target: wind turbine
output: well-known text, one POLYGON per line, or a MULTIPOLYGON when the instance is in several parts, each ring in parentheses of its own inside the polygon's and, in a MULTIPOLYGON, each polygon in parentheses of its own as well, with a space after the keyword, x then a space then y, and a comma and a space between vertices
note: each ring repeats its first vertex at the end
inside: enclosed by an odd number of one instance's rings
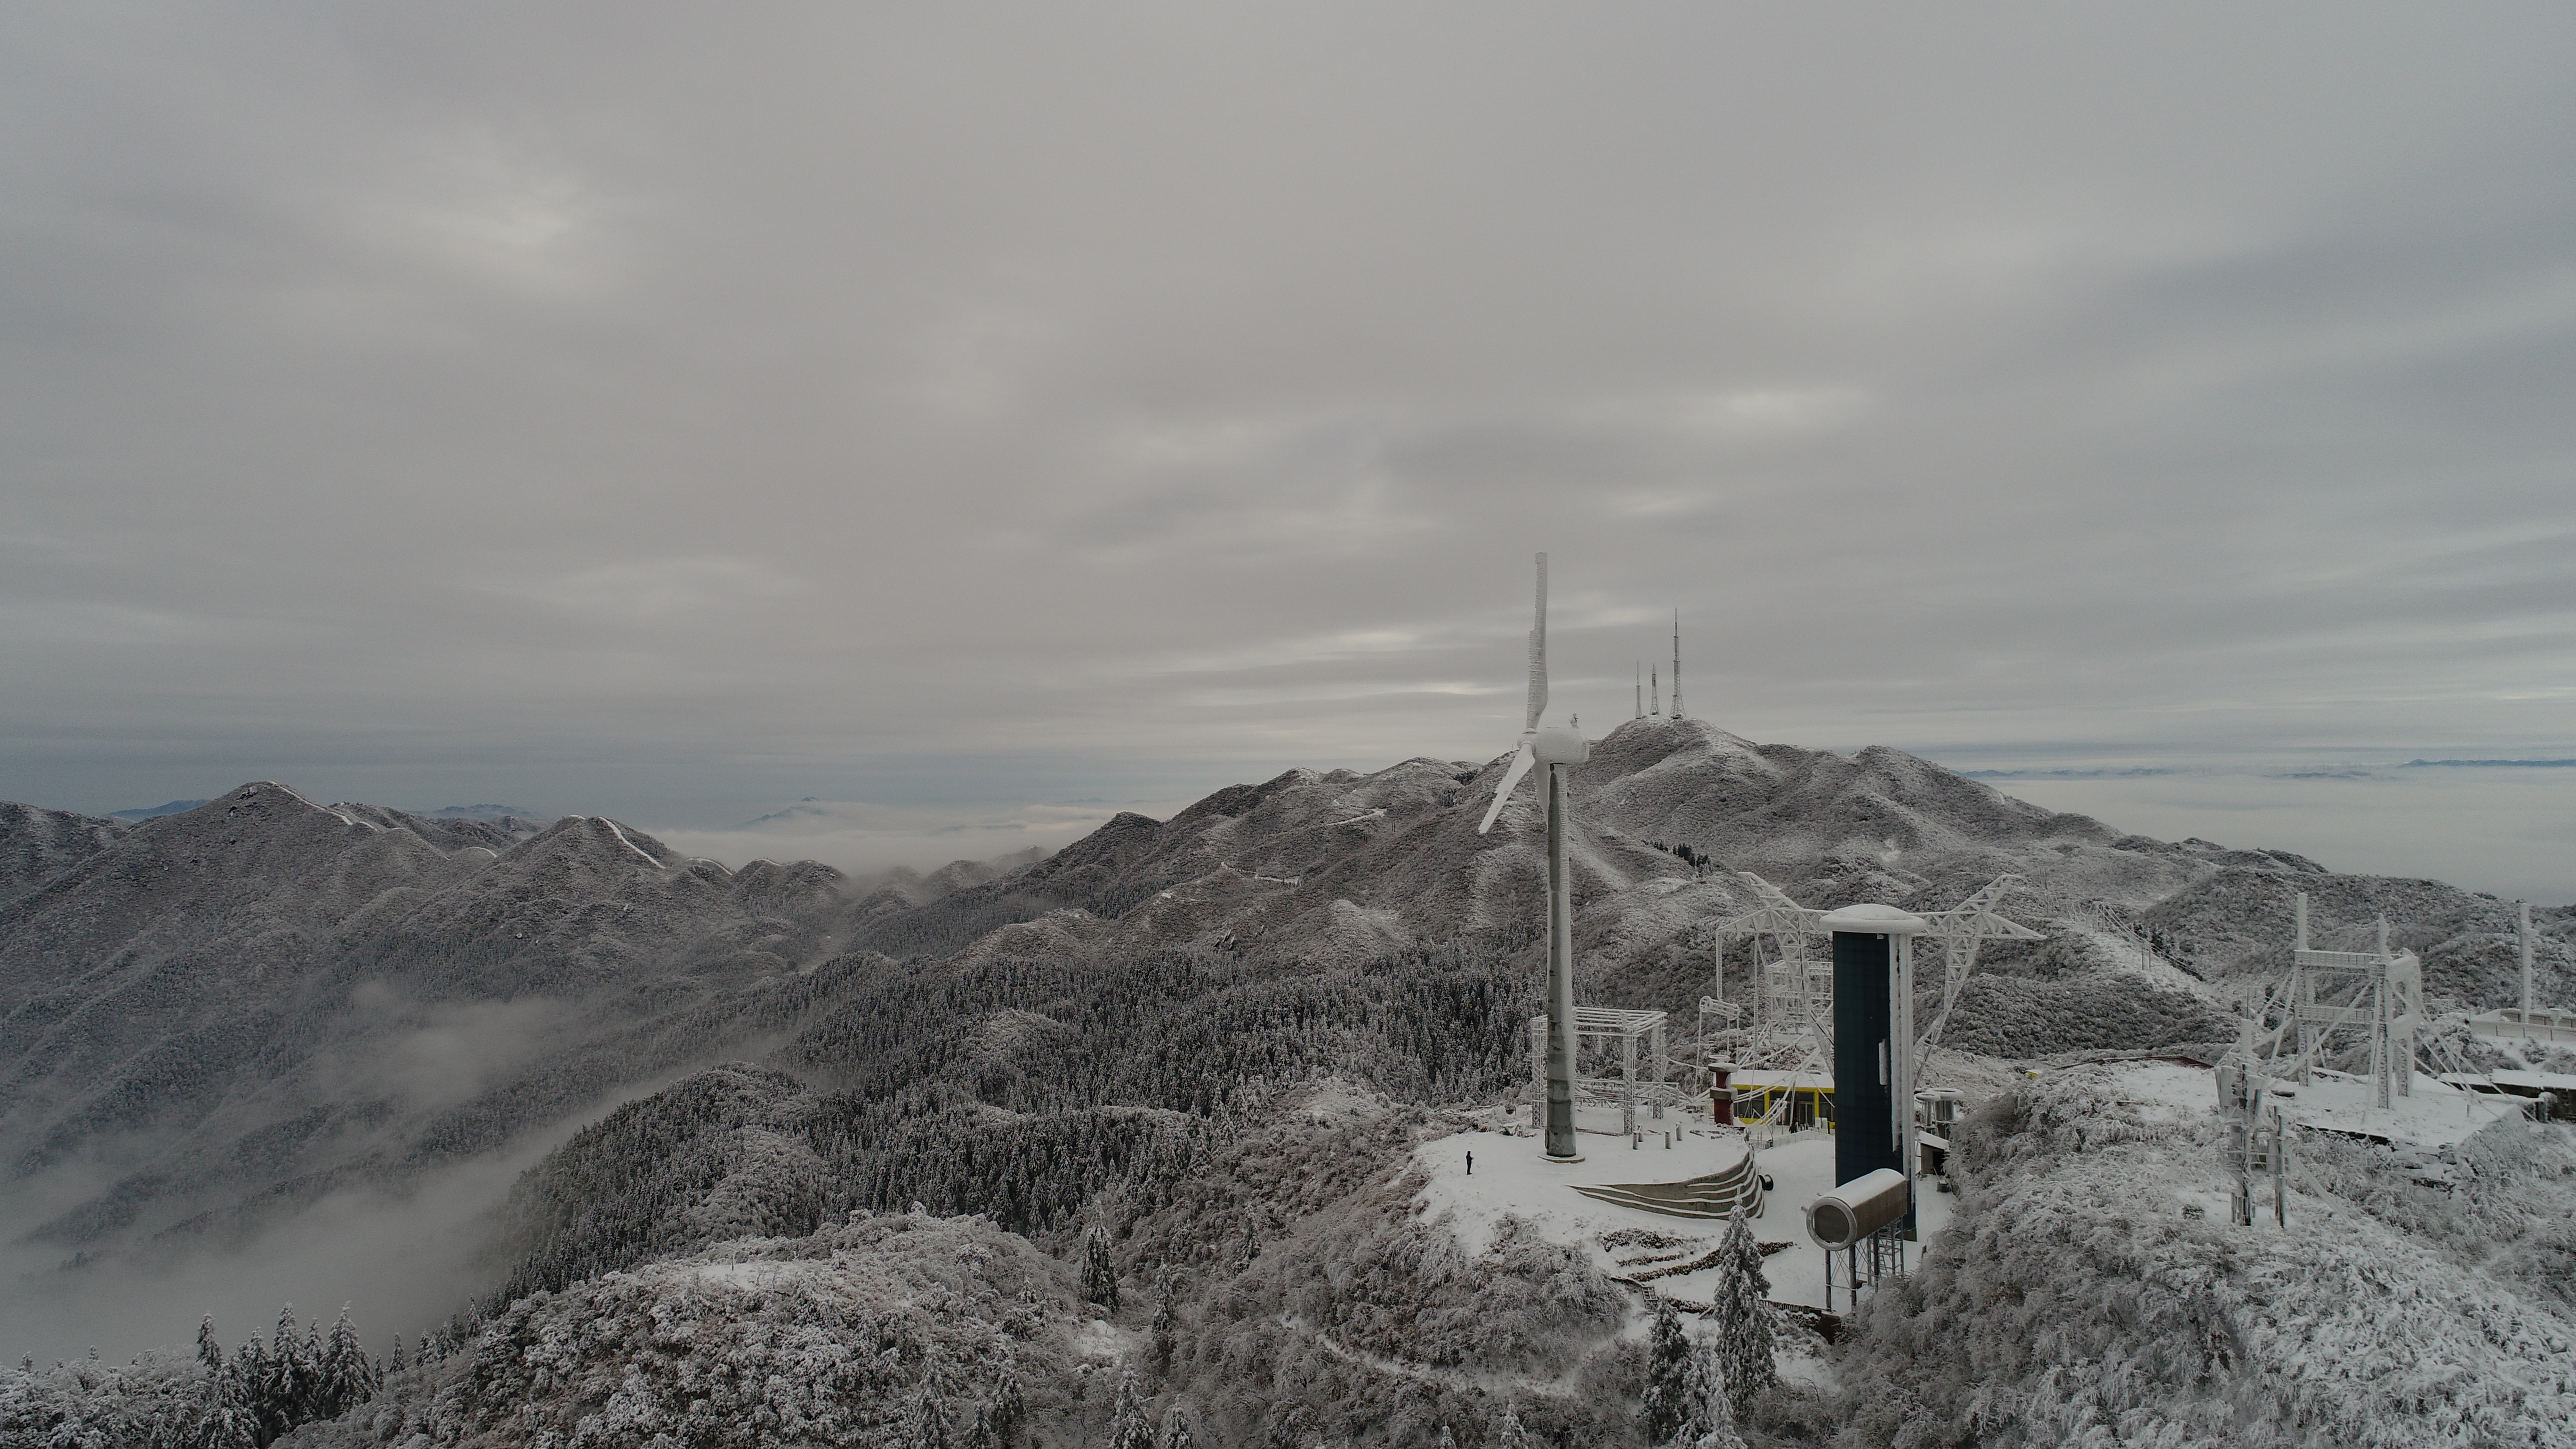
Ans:
POLYGON ((1544 1156, 1563 1163, 1582 1160, 1576 1146, 1573 1086, 1577 1041, 1572 976, 1570 882, 1565 845, 1566 805, 1564 769, 1589 759, 1589 745, 1574 728, 1541 729, 1539 723, 1547 701, 1546 634, 1547 555, 1536 555, 1535 624, 1529 635, 1528 693, 1525 726, 1514 758, 1477 830, 1480 835, 1490 830, 1512 792, 1534 765, 1546 765, 1542 792, 1547 833, 1549 946, 1547 1092, 1544 1156))

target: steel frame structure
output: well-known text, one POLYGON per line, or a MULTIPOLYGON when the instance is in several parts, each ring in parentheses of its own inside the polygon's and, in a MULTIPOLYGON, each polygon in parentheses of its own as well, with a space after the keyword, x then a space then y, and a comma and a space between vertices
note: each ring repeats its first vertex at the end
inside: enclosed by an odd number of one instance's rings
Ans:
MULTIPOLYGON (((1703 1023, 1710 1013, 1736 1018, 1724 998, 1724 972, 1729 943, 1744 937, 1753 956, 1757 988, 1747 1065, 1804 1071, 1828 1069, 1833 1053, 1831 958, 1810 948, 1824 936, 1823 910, 1801 906, 1767 880, 1750 872, 1738 872, 1738 879, 1751 888, 1760 904, 1710 927, 1715 991, 1701 1002, 1703 1023), (1760 940, 1772 937, 1777 955, 1762 959, 1760 940)), ((1913 1043, 1917 1061, 1938 1039, 1987 939, 2039 940, 2044 934, 1998 913, 1997 903, 2024 880, 2006 873, 1947 910, 1918 913, 1929 928, 1922 934, 1942 945, 1943 994, 1937 1018, 1913 1043)))
MULTIPOLYGON (((1573 1087, 1577 1101, 1588 1095, 1595 1102, 1616 1101, 1622 1108, 1622 1134, 1633 1135, 1638 1131, 1637 1108, 1641 1101, 1648 1106, 1653 1120, 1661 1120, 1674 1099, 1668 1040, 1668 1016, 1664 1011, 1577 1007, 1573 1012, 1576 1043, 1617 1041, 1621 1062, 1621 1077, 1614 1079, 1573 1075, 1573 1087), (1644 1047, 1652 1075, 1639 1092, 1640 1047, 1644 1047)), ((1547 1085, 1548 1016, 1541 1014, 1530 1019, 1534 1082, 1541 1100, 1545 1100, 1547 1085)))
POLYGON ((2294 1080, 2307 1083, 2320 1055, 2349 1033, 2360 1033, 2367 1045, 2375 1106, 2389 1108, 2394 1097, 2410 1097, 2417 1035, 2423 1021, 2421 964, 2413 952, 2390 952, 2386 917, 2379 918, 2377 949, 2365 952, 2311 950, 2307 894, 2296 896, 2293 964, 2284 995, 2284 1019, 2274 1038, 2272 1054, 2276 1073, 2283 1035, 2295 1028, 2298 1053, 2291 1067, 2294 1080))

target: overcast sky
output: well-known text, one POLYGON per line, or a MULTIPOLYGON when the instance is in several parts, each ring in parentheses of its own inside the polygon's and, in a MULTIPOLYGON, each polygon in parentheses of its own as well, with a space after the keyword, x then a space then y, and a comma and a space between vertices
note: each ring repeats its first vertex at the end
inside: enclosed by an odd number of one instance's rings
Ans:
POLYGON ((933 811, 1032 801, 1169 800, 1287 768, 1497 754, 1515 734, 1531 550, 1553 554, 1557 707, 1609 725, 1682 609, 1691 709, 1751 737, 1839 748, 1886 742, 1962 765, 2576 755, 2576 10, 2547 6, 1795 7, 1745 4, 1366 6, 142 6, 21 4, 0 39, 0 796, 105 811, 274 776, 314 794, 419 806, 486 800, 712 827, 808 794, 933 811))

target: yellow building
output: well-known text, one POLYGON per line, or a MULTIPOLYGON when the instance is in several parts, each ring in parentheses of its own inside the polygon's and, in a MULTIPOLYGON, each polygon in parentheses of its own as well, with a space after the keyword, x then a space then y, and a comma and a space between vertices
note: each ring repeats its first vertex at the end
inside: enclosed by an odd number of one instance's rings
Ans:
POLYGON ((1765 1120, 1778 1106, 1777 1124, 1795 1131, 1820 1126, 1830 1129, 1835 1119, 1833 1079, 1829 1074, 1754 1070, 1738 1070, 1730 1075, 1736 1123, 1743 1124, 1765 1120))

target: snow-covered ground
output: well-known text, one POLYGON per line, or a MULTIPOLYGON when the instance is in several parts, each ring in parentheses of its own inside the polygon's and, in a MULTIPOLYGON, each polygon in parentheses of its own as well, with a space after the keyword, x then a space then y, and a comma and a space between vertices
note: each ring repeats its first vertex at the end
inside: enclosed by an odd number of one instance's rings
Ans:
POLYGON ((2392 1094, 2390 1109, 2375 1107, 2375 1089, 2370 1083, 2338 1073, 2318 1072, 2284 1104, 2291 1120, 2303 1126, 2370 1137, 2427 1148, 2452 1147, 2493 1123, 2522 1115, 2525 1104, 2519 1099, 2467 1092, 2420 1073, 2413 1077, 2411 1097, 2392 1094))
MULTIPOLYGON (((1576 1185, 1673 1182, 1730 1167, 1749 1149, 1737 1130, 1710 1128, 1704 1103, 1670 1111, 1638 1149, 1617 1133, 1617 1109, 1585 1107, 1577 1111, 1584 1161, 1569 1165, 1548 1163, 1523 1114, 1512 1136, 1493 1131, 1468 1132, 1426 1142, 1413 1150, 1412 1163, 1429 1179, 1418 1199, 1428 1220, 1447 1227, 1472 1256, 1488 1251, 1502 1217, 1518 1216, 1549 1241, 1586 1249, 1602 1271, 1630 1278, 1714 1249, 1725 1228, 1724 1222, 1674 1217, 1595 1200, 1572 1190, 1576 1185), (1476 1158, 1472 1177, 1466 1171, 1466 1155, 1476 1158)), ((1785 1135, 1759 1153, 1758 1168, 1775 1183, 1752 1227, 1759 1241, 1789 1244, 1764 1260, 1774 1301, 1825 1306, 1824 1254, 1806 1238, 1805 1205, 1834 1184, 1832 1134, 1810 1131, 1785 1135)), ((1651 1279, 1654 1289, 1677 1299, 1706 1301, 1714 1285, 1715 1269, 1651 1279)), ((1925 1180, 1918 1195, 1921 1231, 1927 1239, 1947 1223, 1953 1199, 1925 1180)))

